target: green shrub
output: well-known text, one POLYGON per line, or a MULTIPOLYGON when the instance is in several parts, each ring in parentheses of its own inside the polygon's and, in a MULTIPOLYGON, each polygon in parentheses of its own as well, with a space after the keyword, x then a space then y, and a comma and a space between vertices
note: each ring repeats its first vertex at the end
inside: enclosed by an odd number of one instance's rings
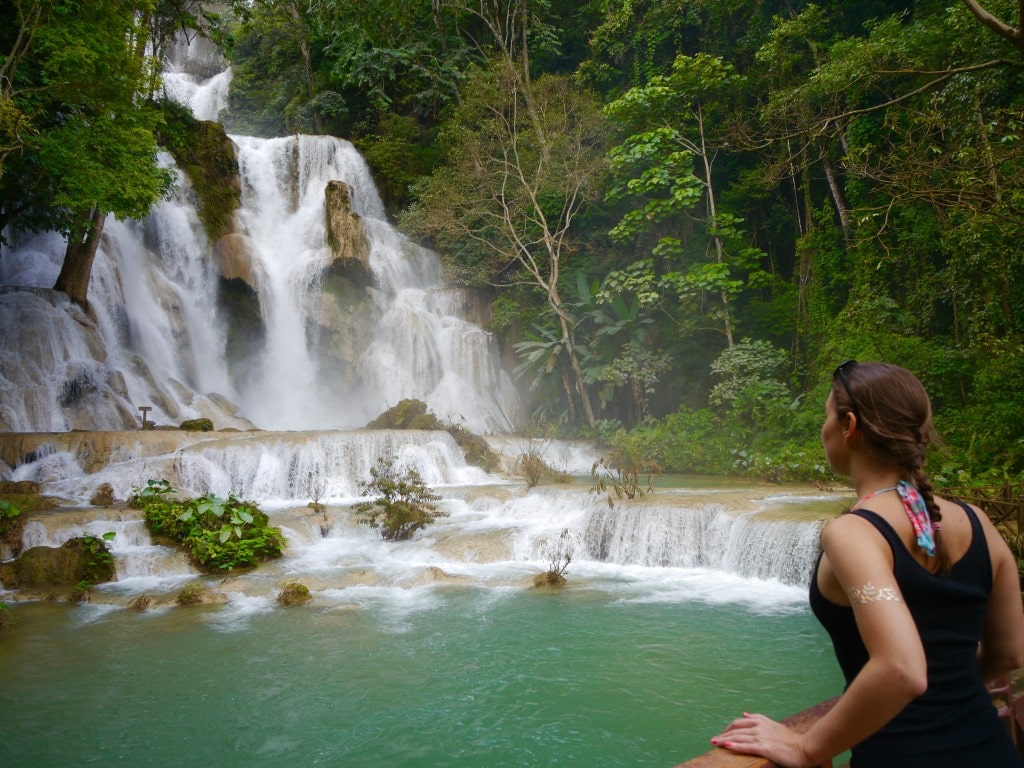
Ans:
POLYGON ((286 541, 278 528, 268 526, 269 518, 252 502, 239 500, 232 493, 226 500, 211 494, 188 500, 177 500, 167 480, 150 480, 145 489, 134 489, 131 504, 143 510, 146 523, 152 535, 171 538, 183 546, 197 566, 207 571, 226 571, 255 565, 260 561, 279 557, 286 541))
POLYGON ((20 544, 22 525, 22 510, 9 500, 4 499, 0 499, 0 541, 5 541, 13 548, 17 549, 20 544))
POLYGON ((353 509, 359 516, 359 521, 369 524, 372 528, 379 529, 384 540, 397 541, 408 539, 415 531, 435 522, 436 518, 448 514, 437 509, 432 503, 440 498, 431 492, 415 469, 409 468, 400 473, 396 466, 396 457, 379 457, 376 466, 370 468, 371 479, 360 483, 361 496, 378 496, 372 500, 354 504, 353 509))

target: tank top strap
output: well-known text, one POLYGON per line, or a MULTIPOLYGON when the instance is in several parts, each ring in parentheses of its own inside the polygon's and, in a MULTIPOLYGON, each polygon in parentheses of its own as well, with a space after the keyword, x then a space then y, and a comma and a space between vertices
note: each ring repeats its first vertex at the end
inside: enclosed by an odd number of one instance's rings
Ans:
MULTIPOLYGON (((959 500, 952 500, 963 509, 971 525, 972 539, 965 553, 952 566, 953 571, 966 568, 980 568, 982 578, 990 589, 992 577, 991 561, 983 528, 977 515, 969 505, 959 500)), ((886 540, 892 550, 894 561, 904 558, 915 560, 892 525, 875 512, 865 509, 858 509, 847 513, 859 516, 872 524, 886 540)))
POLYGON ((860 517, 873 525, 878 531, 887 541, 893 552, 895 558, 901 551, 908 554, 905 546, 896 530, 882 517, 873 511, 866 509, 857 509, 847 513, 860 517))

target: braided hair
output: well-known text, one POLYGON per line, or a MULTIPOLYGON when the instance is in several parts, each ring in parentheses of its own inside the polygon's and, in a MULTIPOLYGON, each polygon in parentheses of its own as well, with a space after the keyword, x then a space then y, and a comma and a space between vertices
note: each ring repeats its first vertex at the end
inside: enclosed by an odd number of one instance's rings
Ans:
POLYGON ((892 363, 845 363, 832 380, 832 393, 838 414, 854 413, 869 449, 878 461, 900 468, 904 480, 915 486, 925 503, 935 530, 935 563, 937 573, 947 573, 951 566, 948 553, 943 546, 939 523, 942 518, 931 480, 924 468, 928 445, 939 440, 933 426, 930 400, 924 386, 913 373, 892 363))

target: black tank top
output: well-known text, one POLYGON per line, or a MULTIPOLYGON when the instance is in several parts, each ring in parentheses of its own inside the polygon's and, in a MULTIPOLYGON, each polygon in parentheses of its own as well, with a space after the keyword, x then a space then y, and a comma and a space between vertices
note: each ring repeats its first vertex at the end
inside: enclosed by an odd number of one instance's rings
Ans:
MULTIPOLYGON (((968 550, 945 577, 931 573, 914 559, 895 530, 879 514, 861 509, 849 512, 870 522, 888 542, 893 554, 893 574, 917 627, 927 656, 928 690, 913 701, 886 726, 852 749, 851 768, 925 768, 1016 768, 1023 765, 980 677, 976 655, 992 583, 991 561, 981 523, 969 507, 962 504, 972 525, 972 540, 968 550)), ((822 595, 817 584, 819 559, 811 579, 809 600, 812 611, 831 637, 835 654, 848 686, 869 658, 850 607, 836 605, 822 595)))

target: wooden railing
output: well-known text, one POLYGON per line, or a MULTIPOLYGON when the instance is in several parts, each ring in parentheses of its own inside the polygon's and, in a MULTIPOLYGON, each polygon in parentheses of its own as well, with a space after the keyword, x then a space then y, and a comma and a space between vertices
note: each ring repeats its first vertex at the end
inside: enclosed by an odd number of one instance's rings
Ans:
MULTIPOLYGON (((680 764, 677 768, 775 768, 776 764, 763 758, 735 753, 721 748, 716 748, 709 752, 680 764)), ((831 709, 838 699, 837 697, 828 701, 819 704, 783 720, 786 725, 801 733, 807 730, 821 717, 831 709)), ((823 768, 832 768, 832 761, 821 764, 823 768)))
POLYGON ((1024 531, 1024 487, 1006 482, 1001 485, 983 487, 971 486, 946 486, 936 490, 940 495, 961 499, 977 506, 985 512, 994 523, 1014 522, 1018 526, 1018 530, 1024 531))

